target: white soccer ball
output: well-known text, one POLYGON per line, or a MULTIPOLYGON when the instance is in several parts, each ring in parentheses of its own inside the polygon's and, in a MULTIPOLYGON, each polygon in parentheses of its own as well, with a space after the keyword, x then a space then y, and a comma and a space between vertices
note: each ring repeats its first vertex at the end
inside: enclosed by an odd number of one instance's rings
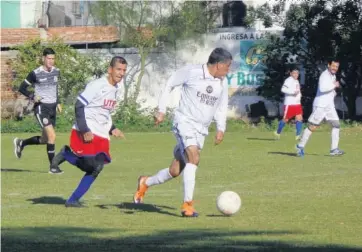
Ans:
POLYGON ((238 194, 232 191, 225 191, 221 193, 217 198, 216 205, 217 203, 217 208, 222 214, 230 216, 238 212, 240 208, 242 203, 240 198, 238 194))

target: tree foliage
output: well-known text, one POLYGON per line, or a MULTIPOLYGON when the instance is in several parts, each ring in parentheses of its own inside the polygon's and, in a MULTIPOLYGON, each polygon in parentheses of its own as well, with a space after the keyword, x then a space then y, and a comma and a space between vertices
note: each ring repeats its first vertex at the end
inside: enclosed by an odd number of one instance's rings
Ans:
POLYGON ((125 104, 128 103, 129 98, 132 98, 132 102, 136 102, 140 92, 142 80, 145 73, 146 62, 151 51, 156 48, 161 47, 165 50, 169 48, 175 49, 177 41, 193 37, 198 37, 212 27, 209 26, 222 10, 210 1, 203 1, 195 2, 187 1, 183 2, 177 1, 147 1, 98 1, 92 5, 92 12, 101 23, 106 24, 116 25, 119 29, 121 37, 121 44, 130 47, 136 48, 140 57, 140 62, 139 71, 135 85, 133 95, 129 97, 130 83, 126 84, 125 97, 124 95, 125 104))
MULTIPOLYGON (((286 60, 291 55, 297 56, 299 65, 305 69, 305 83, 303 87, 303 96, 306 107, 310 107, 317 88, 319 75, 326 68, 328 59, 333 58, 338 58, 341 64, 338 77, 342 85, 342 96, 348 108, 349 117, 353 119, 356 115, 356 99, 361 92, 362 54, 362 12, 359 0, 352 0, 350 1, 328 1, 304 2, 298 5, 292 4, 286 13, 285 20, 285 28, 282 39, 275 38, 271 38, 266 50, 268 58, 265 85, 260 88, 260 94, 270 99, 275 100, 280 99, 280 88, 283 81, 287 74, 286 69, 288 64, 286 60)), ((264 16, 269 15, 270 10, 265 10, 264 16)))
POLYGON ((21 45, 14 47, 14 49, 18 51, 16 58, 12 61, 11 66, 15 73, 15 77, 12 82, 13 87, 16 89, 31 71, 42 65, 42 53, 45 47, 51 47, 56 53, 55 63, 56 67, 60 69, 59 89, 60 93, 59 95, 62 102, 65 102, 75 97, 78 93, 92 77, 102 75, 106 70, 106 66, 100 62, 98 58, 82 55, 70 46, 64 43, 62 39, 58 38, 53 38, 53 39, 45 43, 39 39, 30 40, 21 45))

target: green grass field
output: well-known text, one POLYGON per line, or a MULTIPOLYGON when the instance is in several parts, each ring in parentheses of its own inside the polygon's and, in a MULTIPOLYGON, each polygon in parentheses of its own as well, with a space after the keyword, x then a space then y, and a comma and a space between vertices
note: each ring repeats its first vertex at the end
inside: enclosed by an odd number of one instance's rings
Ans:
MULTIPOLYGON (((151 188, 146 195, 145 204, 137 206, 131 203, 139 175, 151 175, 170 164, 175 141, 171 133, 129 133, 125 141, 112 140, 113 163, 105 168, 83 200, 89 208, 69 209, 64 207, 64 202, 78 184, 82 174, 79 170, 67 164, 61 166, 65 173, 61 175, 49 175, 45 146, 25 148, 21 161, 14 158, 12 140, 14 135, 2 134, 1 172, 2 190, 2 252, 34 251, 38 252, 59 251, 91 252, 108 251, 310 251, 362 251, 362 131, 358 129, 345 129, 341 134, 340 147, 348 153, 342 157, 329 157, 330 134, 326 132, 315 133, 310 141, 304 158, 294 157, 294 134, 288 132, 278 141, 273 141, 271 133, 254 130, 228 133, 223 144, 216 147, 212 145, 213 133, 206 141, 197 175, 195 196, 196 208, 200 214, 200 218, 188 219, 179 217, 182 200, 182 179, 178 178, 165 184, 151 188), (224 190, 233 190, 241 196, 243 204, 240 212, 233 217, 224 217, 219 214, 215 205, 216 196, 224 190)), ((68 141, 68 134, 58 134, 57 150, 68 141)))

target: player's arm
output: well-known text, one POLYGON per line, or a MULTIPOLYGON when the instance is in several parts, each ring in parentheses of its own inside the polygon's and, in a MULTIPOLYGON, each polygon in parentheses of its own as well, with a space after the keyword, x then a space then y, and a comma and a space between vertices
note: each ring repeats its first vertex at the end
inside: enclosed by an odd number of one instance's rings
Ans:
POLYGON ((291 78, 289 78, 285 80, 282 87, 281 92, 288 95, 292 95, 297 94, 295 93, 299 90, 296 90, 295 84, 289 79, 291 78))
POLYGON ((95 82, 92 82, 87 85, 85 89, 82 93, 78 95, 75 105, 76 124, 80 132, 84 134, 91 131, 87 125, 85 116, 85 112, 84 110, 87 105, 95 98, 100 89, 100 85, 95 82))
POLYGON ((169 99, 170 94, 174 88, 182 85, 183 84, 187 82, 189 74, 189 68, 187 67, 183 67, 172 74, 170 78, 168 80, 160 96, 158 106, 158 112, 155 119, 156 120, 156 124, 158 124, 163 121, 166 111, 169 99))
POLYGON ((56 98, 57 108, 60 114, 62 112, 62 108, 60 99, 59 94, 59 86, 60 74, 59 72, 58 79, 56 90, 57 94, 56 92, 56 98))
POLYGON ((217 132, 215 139, 215 144, 218 144, 222 142, 226 128, 227 113, 228 107, 228 86, 225 82, 223 85, 223 89, 222 94, 220 99, 221 99, 216 110, 216 112, 214 116, 214 121, 216 122, 217 132))
POLYGON ((324 93, 328 93, 334 90, 337 86, 335 82, 331 81, 330 77, 326 74, 322 74, 319 79, 319 88, 320 92, 324 93))
POLYGON ((34 93, 28 90, 29 87, 33 87, 36 82, 36 76, 34 71, 31 71, 21 84, 18 91, 25 96, 32 100, 34 100, 34 93))
POLYGON ((109 132, 109 135, 116 137, 125 139, 124 133, 113 124, 112 124, 111 128, 109 132))

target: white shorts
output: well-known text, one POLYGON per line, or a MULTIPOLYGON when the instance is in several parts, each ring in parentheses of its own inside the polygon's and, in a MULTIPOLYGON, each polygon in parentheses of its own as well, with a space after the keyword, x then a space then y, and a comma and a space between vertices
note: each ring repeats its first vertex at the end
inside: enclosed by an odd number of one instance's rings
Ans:
MULTIPOLYGON (((200 151, 203 147, 205 139, 205 135, 202 134, 195 130, 196 129, 189 124, 182 124, 178 123, 180 124, 175 124, 172 129, 177 141, 177 143, 174 149, 174 155, 177 160, 180 160, 181 156, 179 155, 183 155, 185 149, 190 146, 197 146, 200 151)), ((183 156, 181 157, 185 160, 183 156)))
POLYGON ((308 122, 315 125, 319 125, 324 119, 327 121, 339 121, 339 118, 336 109, 333 107, 313 107, 313 111, 308 120, 308 122))

